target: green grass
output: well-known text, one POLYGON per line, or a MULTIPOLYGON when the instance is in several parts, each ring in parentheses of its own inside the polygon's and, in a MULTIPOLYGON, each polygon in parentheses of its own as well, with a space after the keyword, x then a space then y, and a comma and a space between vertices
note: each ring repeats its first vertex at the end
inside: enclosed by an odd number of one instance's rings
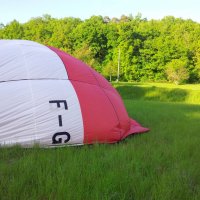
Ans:
POLYGON ((193 104, 200 104, 200 84, 192 85, 177 85, 165 83, 149 83, 143 84, 139 83, 135 84, 131 83, 115 83, 114 85, 118 90, 123 98, 124 99, 142 100, 146 100, 166 102, 179 102, 193 104))
POLYGON ((42 199, 79 199, 83 200, 96 199, 120 199, 143 200, 147 199, 168 200, 176 199, 184 200, 193 199, 197 200, 200 199, 200 110, 199 91, 191 88, 194 86, 186 86, 186 88, 177 88, 172 85, 167 87, 151 84, 144 85, 126 84, 115 85, 121 94, 130 116, 142 123, 145 126, 152 130, 148 133, 129 137, 125 140, 119 143, 111 145, 91 145, 80 147, 73 147, 50 149, 42 149, 38 148, 30 149, 23 149, 19 147, 7 148, 0 149, 0 199, 42 199), (189 95, 194 95, 192 99, 189 95))

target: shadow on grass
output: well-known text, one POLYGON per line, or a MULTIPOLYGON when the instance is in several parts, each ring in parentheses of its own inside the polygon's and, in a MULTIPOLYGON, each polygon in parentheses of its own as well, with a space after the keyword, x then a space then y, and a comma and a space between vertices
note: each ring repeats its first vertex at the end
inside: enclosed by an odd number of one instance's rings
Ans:
POLYGON ((154 101, 169 102, 188 102, 189 100, 193 101, 190 103, 199 103, 200 101, 200 96, 199 92, 196 92, 193 99, 189 99, 191 95, 191 91, 183 89, 166 88, 162 88, 154 86, 143 87, 141 86, 132 85, 130 86, 117 86, 116 88, 120 94, 123 99, 127 99, 148 100, 154 101))

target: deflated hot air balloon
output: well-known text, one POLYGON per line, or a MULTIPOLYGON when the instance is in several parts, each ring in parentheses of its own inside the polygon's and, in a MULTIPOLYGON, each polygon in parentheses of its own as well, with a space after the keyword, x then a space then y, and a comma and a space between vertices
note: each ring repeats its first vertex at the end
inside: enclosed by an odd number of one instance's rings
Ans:
POLYGON ((11 146, 17 144, 27 147, 31 147, 36 143, 42 146, 51 146, 74 145, 98 143, 114 143, 123 139, 131 134, 141 133, 149 130, 143 127, 135 121, 129 118, 120 96, 107 80, 91 68, 79 60, 58 49, 42 45, 35 42, 23 40, 0 40, 0 146, 11 146))

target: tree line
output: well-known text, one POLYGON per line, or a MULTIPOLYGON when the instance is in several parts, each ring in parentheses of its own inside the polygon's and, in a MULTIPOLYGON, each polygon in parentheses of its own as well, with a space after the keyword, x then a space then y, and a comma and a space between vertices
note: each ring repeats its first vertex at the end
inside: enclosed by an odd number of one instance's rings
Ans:
POLYGON ((189 19, 187 20, 171 16, 167 16, 160 20, 148 20, 142 17, 140 13, 135 16, 130 15, 128 16, 122 15, 121 18, 112 18, 100 16, 92 16, 88 19, 82 20, 78 18, 68 17, 60 19, 53 18, 49 15, 44 15, 41 17, 33 18, 25 23, 19 23, 16 19, 5 25, 0 23, 0 39, 23 39, 35 41, 47 45, 56 47, 82 60, 109 79, 115 80, 117 77, 118 64, 120 67, 120 81, 171 81, 177 83, 187 82, 192 83, 200 82, 200 24, 189 19))

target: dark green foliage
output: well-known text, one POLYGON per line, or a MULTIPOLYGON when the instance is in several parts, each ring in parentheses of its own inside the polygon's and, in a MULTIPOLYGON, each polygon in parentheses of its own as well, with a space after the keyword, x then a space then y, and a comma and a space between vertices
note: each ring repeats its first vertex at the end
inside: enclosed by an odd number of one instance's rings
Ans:
POLYGON ((140 13, 134 17, 122 15, 120 19, 98 16, 94 16, 83 21, 77 18, 70 17, 61 19, 55 19, 48 15, 41 17, 34 18, 23 24, 20 23, 15 20, 6 25, 0 24, 0 39, 26 39, 36 41, 41 43, 59 48, 71 54, 87 63, 100 72, 108 79, 112 73, 112 80, 116 79, 117 75, 118 59, 120 50, 120 80, 131 81, 167 81, 166 69, 173 60, 181 60, 185 62, 185 68, 188 74, 183 81, 192 83, 200 81, 200 24, 189 20, 185 20, 171 16, 167 16, 161 20, 151 20, 143 19, 140 13))

